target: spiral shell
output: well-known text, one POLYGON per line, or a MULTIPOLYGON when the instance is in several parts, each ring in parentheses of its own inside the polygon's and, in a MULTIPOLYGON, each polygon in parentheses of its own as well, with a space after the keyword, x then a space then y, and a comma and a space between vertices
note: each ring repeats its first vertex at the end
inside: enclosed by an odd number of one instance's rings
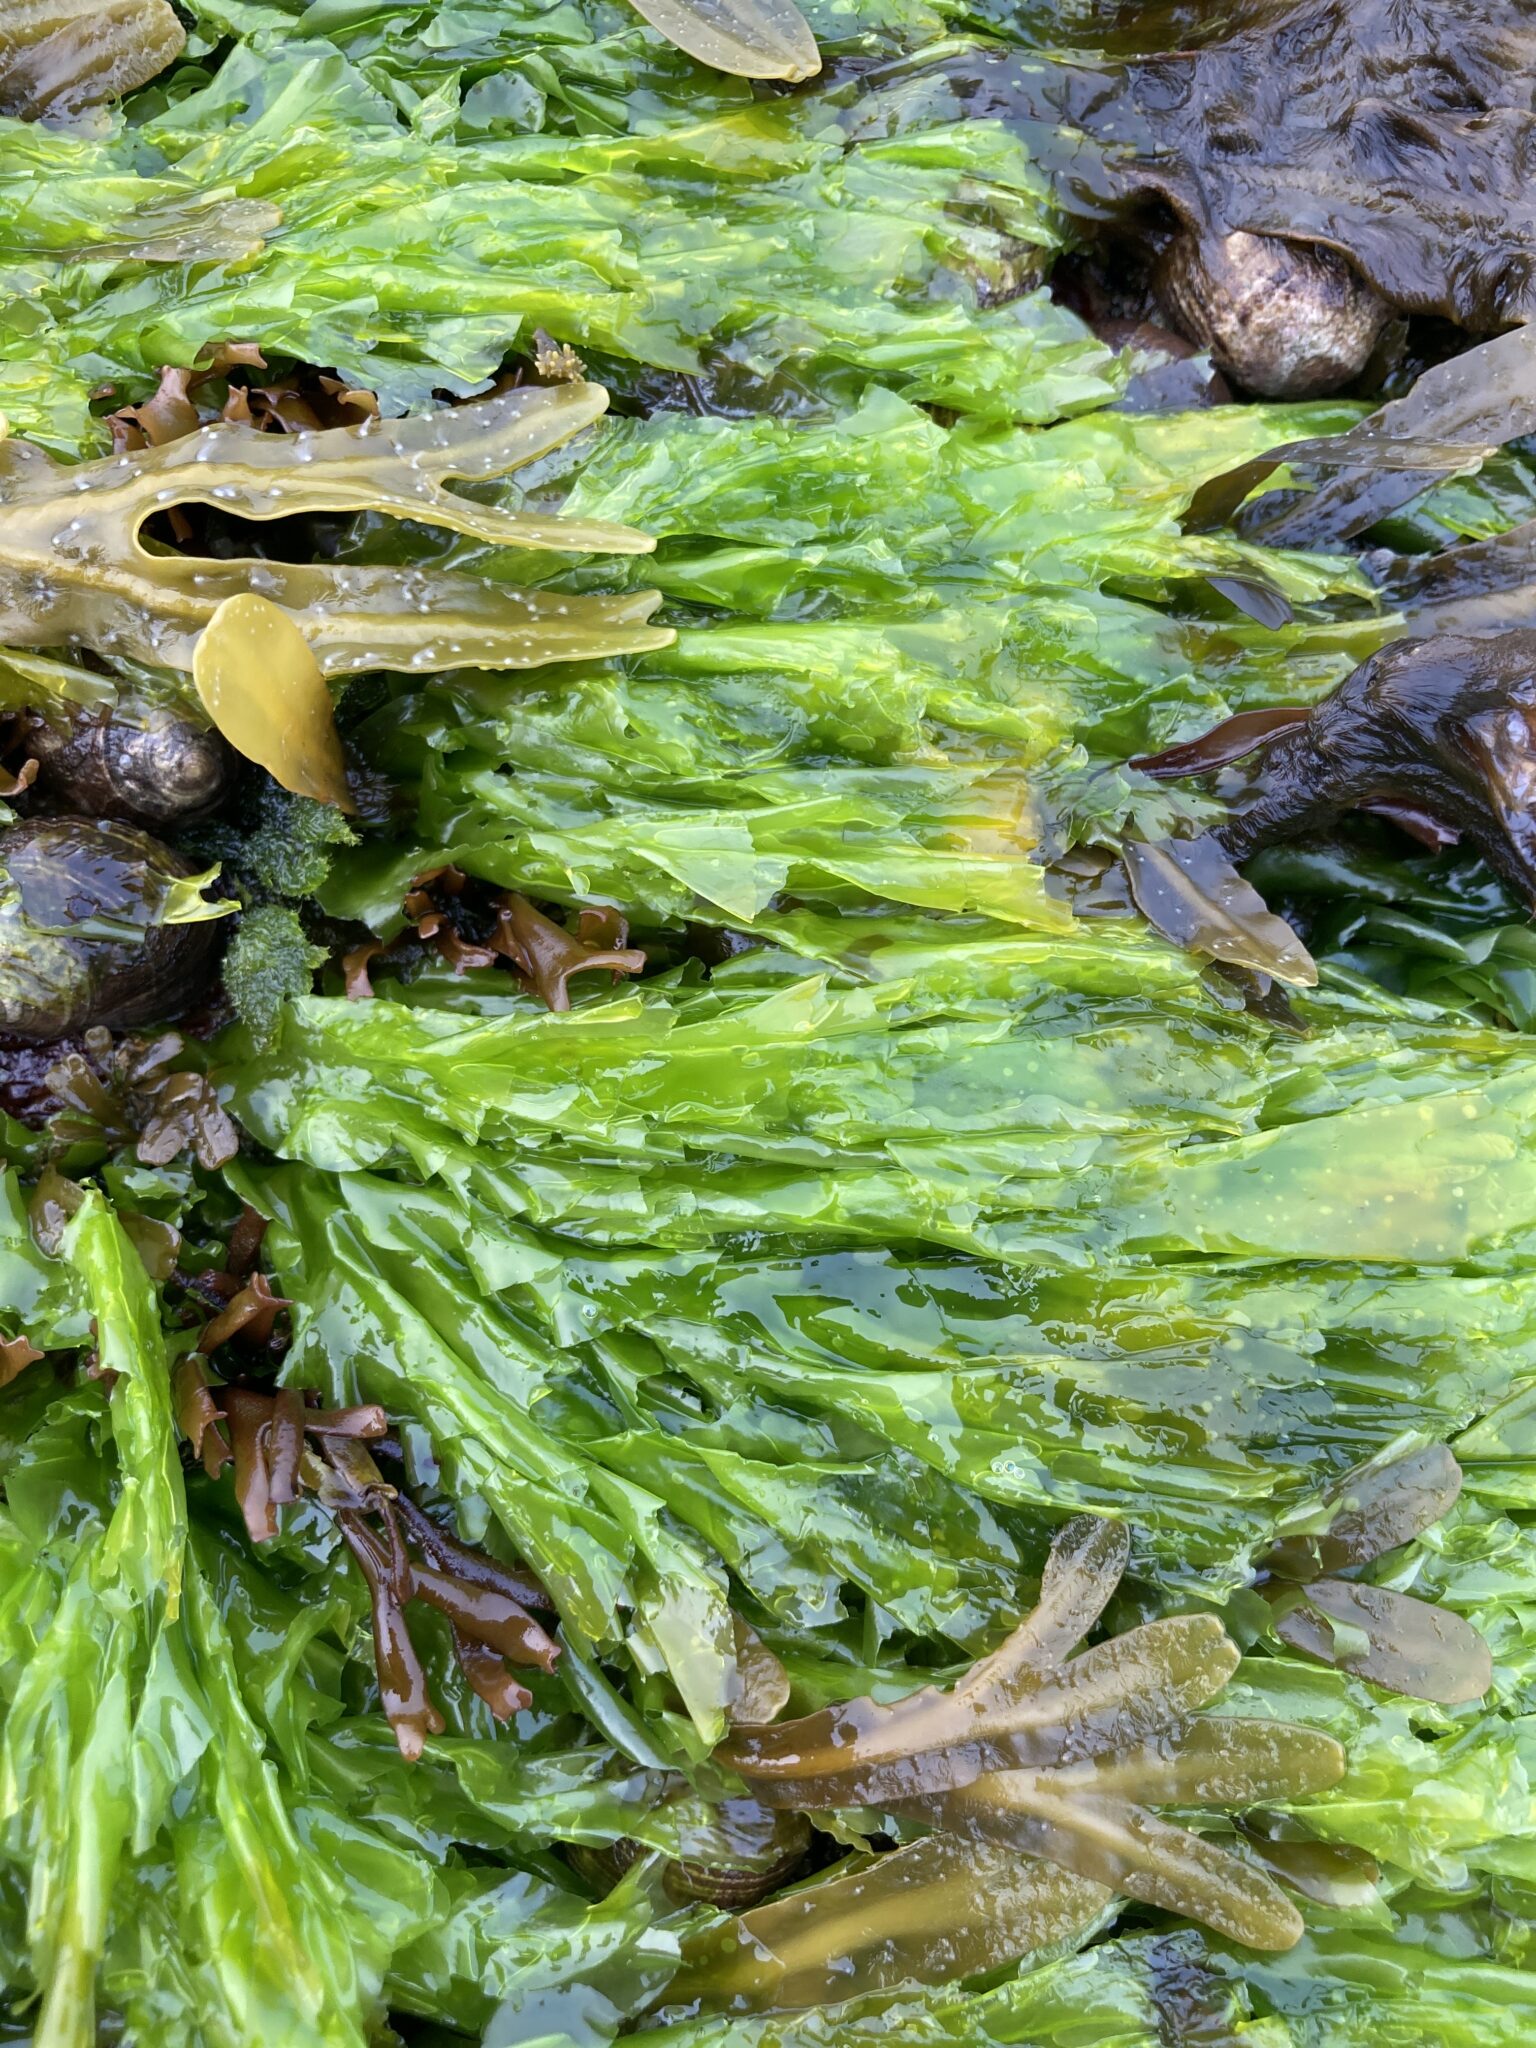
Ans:
POLYGON ((117 818, 160 828, 208 814, 230 790, 239 765, 232 750, 216 731, 173 704, 123 693, 109 710, 65 707, 31 715, 24 736, 25 749, 39 761, 42 786, 77 814, 117 818))
MULTIPOLYGON (((669 1898, 679 1904, 700 1901, 738 1911, 759 1903, 792 1879, 804 1863, 812 1841, 811 1823, 803 1813, 770 1811, 749 1799, 722 1801, 705 1819, 689 1822, 683 1830, 683 1843, 692 1853, 665 1861, 661 1885, 669 1898)), ((597 1889, 609 1890, 646 1851, 646 1844, 624 1837, 604 1848, 572 1847, 566 1852, 574 1867, 597 1889)))
POLYGON ((149 924, 128 936, 135 909, 147 900, 153 881, 191 875, 190 865, 138 828, 111 820, 56 817, 25 820, 0 833, 0 877, 10 884, 0 899, 0 1036, 38 1044, 73 1035, 93 1025, 123 1028, 176 1017, 201 993, 219 940, 214 924, 149 924))
POLYGON ((1153 288, 1176 328, 1210 351, 1214 363, 1251 394, 1272 399, 1302 399, 1325 395, 1354 380, 1365 367, 1392 309, 1340 253, 1321 245, 1297 243, 1239 232, 1212 242, 1186 229, 1177 234, 1162 253, 1153 275, 1153 288))

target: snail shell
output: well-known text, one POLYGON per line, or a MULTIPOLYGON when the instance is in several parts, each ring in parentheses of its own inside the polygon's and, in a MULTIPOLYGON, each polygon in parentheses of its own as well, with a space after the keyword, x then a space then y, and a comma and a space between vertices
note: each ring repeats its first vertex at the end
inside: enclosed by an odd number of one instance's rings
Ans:
POLYGON ((125 819, 141 824, 161 827, 207 814, 229 793, 239 764, 222 735, 175 705, 124 693, 110 710, 69 708, 31 716, 24 736, 26 749, 38 760, 43 784, 75 813, 125 819))
POLYGON ((144 925, 142 936, 107 936, 102 927, 128 928, 140 917, 157 881, 191 875, 192 866, 137 827, 111 820, 58 817, 29 819, 0 832, 0 878, 10 882, 0 901, 0 1035, 40 1044, 98 1025, 119 1029, 175 1017, 200 993, 219 942, 213 924, 144 925))
MULTIPOLYGON (((689 1856, 666 1861, 661 1880, 667 1896, 679 1904, 700 1901, 741 1911, 760 1902, 793 1878, 805 1861, 812 1839, 811 1823, 802 1812, 770 1812, 750 1800, 727 1800, 714 1810, 713 1820, 686 1829, 689 1856)), ((625 1837, 604 1848, 572 1847, 566 1852, 574 1867, 597 1888, 608 1890, 646 1850, 644 1843, 625 1837)))
POLYGON ((811 1837, 810 1823, 802 1813, 775 1815, 777 1825, 772 1845, 753 1860, 714 1860, 708 1856, 668 1861, 663 1876, 664 1891, 677 1903, 700 1901, 740 1911, 770 1896, 792 1878, 806 1859, 811 1837))
POLYGON ((1153 288, 1177 328, 1209 351, 1216 365, 1251 394, 1272 399, 1303 399, 1332 393, 1362 373, 1392 309, 1342 255, 1319 244, 1301 244, 1239 232, 1212 242, 1185 229, 1170 240, 1153 273, 1153 288))

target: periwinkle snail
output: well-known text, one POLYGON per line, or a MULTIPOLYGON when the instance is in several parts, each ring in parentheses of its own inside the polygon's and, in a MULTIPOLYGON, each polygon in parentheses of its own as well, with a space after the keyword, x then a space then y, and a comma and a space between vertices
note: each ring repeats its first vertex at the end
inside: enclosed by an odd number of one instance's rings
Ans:
POLYGON ((94 1027, 124 1028, 172 1018, 184 1011, 203 987, 218 941, 217 928, 211 922, 163 923, 155 921, 167 889, 194 872, 191 865, 144 831, 123 821, 37 816, 0 831, 0 1036, 41 1044, 94 1027))
POLYGON ((217 731, 176 700, 122 687, 111 708, 58 705, 26 714, 20 745, 39 762, 41 788, 53 799, 77 814, 119 818, 159 828, 207 815, 230 790, 238 764, 233 752, 217 731))
POLYGON ((1392 312, 1388 304, 1345 258, 1330 248, 1238 232, 1219 239, 1201 238, 1181 229, 1162 252, 1151 279, 1156 295, 1179 331, 1210 350, 1214 363, 1249 393, 1263 398, 1299 400, 1332 392, 1361 375, 1392 312))
MULTIPOLYGON (((803 1813, 770 1811, 751 1798, 736 1798, 709 1805, 677 1800, 680 1856, 667 1859, 662 1870, 662 1888, 676 1903, 702 1902, 740 1911, 768 1897, 798 1874, 811 1845, 812 1827, 803 1813)), ((608 1890, 645 1851, 644 1844, 625 1837, 604 1849, 582 1848, 567 1852, 576 1868, 598 1887, 608 1890)))

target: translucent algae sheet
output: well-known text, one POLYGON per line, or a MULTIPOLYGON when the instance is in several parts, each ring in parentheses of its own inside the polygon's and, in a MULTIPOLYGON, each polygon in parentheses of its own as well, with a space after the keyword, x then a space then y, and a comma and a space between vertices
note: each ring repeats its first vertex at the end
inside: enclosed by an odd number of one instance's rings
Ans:
POLYGON ((1536 47, 1524 7, 899 0, 24 0, 0 20, 0 1928, 0 2043, 163 2048, 1526 2048, 1536 2030, 1536 488, 1528 153, 1536 47))

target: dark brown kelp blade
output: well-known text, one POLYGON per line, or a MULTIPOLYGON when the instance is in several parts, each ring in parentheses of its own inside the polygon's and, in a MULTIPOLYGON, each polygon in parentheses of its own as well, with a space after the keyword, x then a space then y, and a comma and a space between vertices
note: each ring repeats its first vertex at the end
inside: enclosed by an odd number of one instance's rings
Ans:
POLYGON ((78 1183, 67 1178, 49 1161, 38 1175, 28 1206, 28 1223, 34 1242, 49 1257, 58 1256, 66 1227, 85 1201, 85 1191, 78 1183))
POLYGON ((1467 633, 1536 625, 1536 520, 1528 520, 1502 533, 1444 549, 1432 555, 1412 554, 1393 555, 1372 549, 1362 560, 1388 609, 1409 615, 1417 632, 1467 633))
POLYGON ((255 1266, 268 1226, 268 1220, 248 1204, 242 1204, 242 1213, 231 1231, 226 1252, 225 1270, 239 1279, 247 1279, 255 1266))
POLYGON ((224 1430, 224 1412, 213 1397, 202 1357, 194 1353, 178 1362, 173 1375, 173 1396, 178 1427, 211 1479, 217 1478, 232 1455, 224 1430))
POLYGON ((1458 829, 1435 817, 1421 807, 1410 803, 1386 800, 1361 804, 1360 809, 1365 813, 1385 819, 1435 853, 1457 844, 1461 835, 1458 829))
POLYGON ((454 1655, 470 1687, 498 1720, 508 1720, 532 1704, 533 1694, 513 1678, 500 1655, 493 1648, 466 1636, 455 1626, 451 1631, 454 1655))
POLYGON ((186 33, 167 0, 8 0, 0 13, 0 113, 25 118, 74 118, 90 108, 123 96, 156 76, 183 51, 186 33))
POLYGON ((223 1409, 233 1451, 235 1493, 252 1543, 271 1542, 277 1532, 267 1429, 274 1408, 270 1397, 237 1387, 223 1389, 223 1409))
POLYGON ((114 1045, 109 1031, 86 1032, 84 1050, 67 1052, 47 1073, 48 1085, 66 1107, 50 1124, 56 1137, 115 1148, 132 1143, 141 1165, 166 1165, 189 1149, 209 1171, 225 1164, 239 1151, 238 1132, 205 1074, 174 1071, 174 1063, 186 1053, 185 1041, 177 1031, 164 1032, 152 1039, 122 1038, 114 1045))
POLYGON ((759 1907, 686 1948, 683 1975, 672 1985, 668 1998, 755 2007, 796 2008, 835 2003, 912 1983, 932 1984, 993 1970, 1035 1950, 1074 1940, 1087 1931, 1110 1904, 1111 1893, 1103 1885, 987 1842, 932 1834, 891 1853, 863 1860, 846 1874, 759 1907))
POLYGON ((462 1584, 499 1593, 525 1607, 553 1612, 554 1604, 544 1586, 532 1574, 504 1564, 485 1553, 460 1543, 429 1516, 403 1492, 396 1500, 395 1510, 412 1541, 433 1566, 456 1577, 462 1584))
POLYGON ((1294 621, 1294 609, 1282 590, 1276 585, 1255 575, 1227 575, 1207 574, 1205 581, 1211 589, 1230 603, 1244 615, 1270 631, 1279 631, 1294 621))
POLYGON ((220 1313, 208 1322, 199 1336, 198 1348, 206 1357, 235 1336, 243 1336, 251 1342, 263 1342, 271 1336, 278 1312, 293 1306, 287 1299, 274 1294, 265 1276, 257 1271, 220 1313))
POLYGON ((1290 985, 1314 987, 1318 970, 1303 943, 1283 920, 1270 911, 1210 834, 1193 839, 1171 839, 1157 844, 1127 839, 1121 851, 1134 900, 1152 927, 1188 951, 1259 972, 1290 985))
POLYGON ((1529 171, 1531 94, 1536 48, 1528 0, 1166 0, 1125 6, 1096 1, 1053 13, 1103 56, 1090 65, 965 55, 947 60, 968 116, 1000 113, 1085 129, 1095 148, 1074 148, 1056 174, 1064 205, 1095 220, 1111 209, 1131 236, 1144 235, 1150 201, 1177 230, 1158 267, 1193 332, 1215 331, 1247 368, 1294 361, 1304 386, 1337 388, 1380 307, 1449 323, 1471 335, 1500 333, 1532 315, 1536 218, 1529 171), (1207 279, 1233 296, 1190 305, 1167 259, 1194 243, 1207 279), (1239 234, 1295 264, 1227 267, 1228 242, 1239 234))
POLYGON ((389 1555, 359 1515, 345 1510, 336 1519, 369 1587, 376 1667, 382 1702, 402 1755, 410 1762, 420 1757, 428 1736, 442 1733, 445 1724, 429 1695, 424 1667, 412 1642, 389 1555))
POLYGON ((161 368, 157 390, 140 404, 120 406, 107 420, 114 436, 114 450, 120 445, 125 452, 162 443, 199 428, 203 416, 192 394, 200 373, 183 367, 166 365, 161 368))
POLYGON ((54 1133, 69 1141, 123 1143, 135 1134, 115 1076, 100 1073, 86 1052, 70 1050, 46 1071, 47 1086, 65 1107, 50 1121, 54 1133))
POLYGON ((380 416, 376 395, 306 365, 297 365, 263 385, 233 382, 231 370, 269 368, 257 343, 227 340, 203 347, 194 366, 161 365, 157 390, 145 401, 122 405, 106 416, 115 452, 132 452, 173 440, 217 419, 279 433, 319 431, 380 416))
POLYGON ((1315 1581, 1275 1609, 1275 1632, 1289 1647, 1402 1695, 1452 1707, 1482 1698, 1492 1683, 1491 1653, 1483 1636, 1464 1619, 1444 1609, 1393 1590, 1326 1577, 1315 1581))
POLYGON ((445 1614, 459 1631, 513 1663, 552 1671, 559 1656, 559 1646, 519 1604, 500 1593, 464 1585, 460 1580, 429 1565, 412 1564, 409 1576, 414 1593, 445 1614))
POLYGON ((1215 835, 1234 861, 1243 862, 1264 845, 1320 831, 1351 809, 1386 810, 1438 842, 1464 834, 1510 885, 1536 903, 1536 630, 1518 627, 1494 636, 1447 634, 1392 643, 1363 663, 1314 708, 1304 725, 1275 736, 1256 765, 1243 799, 1215 835))
POLYGON ((372 961, 387 950, 382 941, 371 939, 363 942, 345 954, 341 962, 344 992, 349 1001, 371 1000, 374 994, 369 968, 372 961))
POLYGON ((42 1358, 45 1354, 33 1346, 23 1333, 12 1337, 0 1337, 0 1388, 8 1385, 28 1366, 42 1358))
MULTIPOLYGON (((298 1390, 282 1387, 270 1393, 236 1385, 222 1389, 222 1411, 212 1398, 200 1353, 181 1361, 175 1382, 178 1422, 213 1477, 232 1452, 236 1495, 252 1542, 265 1543, 277 1535, 277 1508, 308 1495, 331 1514, 368 1583, 380 1698, 406 1760, 419 1758, 426 1738, 445 1725, 428 1692, 424 1668, 411 1637, 405 1609, 417 1599, 438 1610, 449 1622, 455 1656, 469 1686, 499 1719, 510 1719, 533 1698, 506 1668, 507 1661, 552 1672, 562 1648, 524 1608, 519 1593, 547 1606, 543 1588, 446 1536, 422 1511, 385 1481, 367 1446, 386 1437, 385 1411, 370 1403, 336 1411, 309 1407, 298 1390), (432 1561, 419 1563, 406 1551, 405 1530, 414 1533, 432 1561)), ((237 1301, 263 1279, 255 1273, 237 1301)))
MULTIPOLYGON (((198 1353, 181 1362, 174 1382, 178 1423, 212 1478, 218 1476, 230 1454, 225 1442, 224 1427, 233 1450, 236 1495, 252 1542, 269 1542, 277 1533, 275 1508, 296 1502, 306 1470, 305 1434, 310 1416, 297 1389, 280 1388, 269 1394, 239 1385, 221 1388, 222 1407, 214 1401, 198 1353)), ((375 1410, 341 1411, 369 1418, 375 1410)))
POLYGON ((274 1505, 289 1505, 298 1499, 299 1466, 304 1447, 304 1409, 301 1395, 293 1388, 280 1388, 273 1397, 271 1415, 265 1427, 265 1453, 268 1465, 268 1496, 274 1505))
POLYGON ((1198 738, 1173 745, 1155 755, 1135 758, 1128 765, 1157 779, 1180 779, 1214 772, 1241 759, 1270 740, 1305 723, 1310 715, 1307 707, 1288 706, 1238 713, 1198 738))
POLYGON ((1343 434, 1286 444, 1206 483, 1197 491, 1184 521, 1194 531, 1228 524, 1244 508, 1239 524, 1249 535, 1276 547, 1327 548, 1343 543, 1407 504, 1442 478, 1470 472, 1507 441, 1536 431, 1536 332, 1524 325, 1422 373, 1407 396, 1394 400, 1343 434), (1244 500, 1283 464, 1318 485, 1306 496, 1285 495, 1244 507, 1244 500))
POLYGON ((376 1404, 361 1404, 344 1409, 330 1410, 305 1408, 302 1425, 307 1433, 323 1436, 373 1440, 384 1437, 388 1431, 388 1419, 385 1410, 376 1404))
POLYGON ((1298 1532, 1281 1539, 1263 1559, 1263 1566, 1273 1575, 1303 1582, 1369 1562, 1414 1539, 1445 1516, 1458 1498, 1463 1480, 1460 1466, 1446 1447, 1435 1443, 1384 1465, 1364 1467, 1346 1476, 1332 1494, 1332 1515, 1325 1530, 1317 1533, 1298 1532))
POLYGON ((799 81, 815 76, 821 69, 820 54, 811 29, 792 0, 630 0, 639 14, 666 39, 710 68, 745 78, 799 81))

